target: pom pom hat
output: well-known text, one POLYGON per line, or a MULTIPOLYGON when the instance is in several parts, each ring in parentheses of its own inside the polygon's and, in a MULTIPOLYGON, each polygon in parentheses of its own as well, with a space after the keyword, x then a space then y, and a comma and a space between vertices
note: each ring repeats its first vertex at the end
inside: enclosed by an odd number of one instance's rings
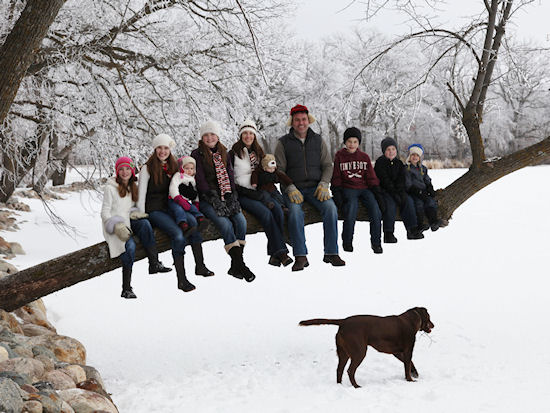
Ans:
POLYGON ((176 145, 175 141, 168 135, 166 134, 159 134, 153 139, 152 143, 153 149, 157 148, 159 146, 166 146, 170 148, 172 150, 176 145))
POLYGON ((119 158, 118 158, 115 164, 116 177, 118 175, 120 168, 125 167, 129 167, 131 170, 133 176, 135 177, 135 165, 130 157, 121 157, 119 158))
POLYGON ((187 164, 192 163, 196 168, 196 162, 194 158, 190 156, 184 156, 182 157, 181 157, 177 160, 179 168, 182 169, 187 164))
POLYGON ((218 122, 215 121, 210 119, 201 126, 199 139, 202 139, 203 136, 208 133, 211 133, 215 135, 219 138, 221 137, 222 133, 221 127, 218 122))
POLYGON ((305 106, 301 105, 297 105, 292 108, 290 112, 290 116, 287 122, 287 126, 291 126, 292 124, 292 120, 294 115, 298 113, 305 113, 308 115, 308 119, 310 124, 314 123, 316 119, 313 115, 309 114, 308 108, 305 106))
POLYGON ((423 148, 421 144, 413 144, 408 147, 408 152, 409 150, 408 156, 406 160, 406 163, 410 163, 410 156, 413 154, 417 154, 420 158, 422 157, 424 152, 423 148))
POLYGON ((257 135, 257 128, 255 122, 249 119, 247 119, 240 125, 238 134, 239 138, 241 136, 243 132, 248 131, 252 132, 256 137, 257 135))

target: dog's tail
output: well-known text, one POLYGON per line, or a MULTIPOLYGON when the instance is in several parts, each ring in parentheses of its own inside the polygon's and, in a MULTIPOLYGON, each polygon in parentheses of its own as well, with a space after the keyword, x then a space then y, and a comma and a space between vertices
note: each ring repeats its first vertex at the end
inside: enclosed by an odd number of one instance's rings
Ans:
POLYGON ((339 319, 311 319, 309 320, 304 320, 299 322, 300 327, 301 326, 322 325, 337 325, 339 326, 343 320, 339 319))

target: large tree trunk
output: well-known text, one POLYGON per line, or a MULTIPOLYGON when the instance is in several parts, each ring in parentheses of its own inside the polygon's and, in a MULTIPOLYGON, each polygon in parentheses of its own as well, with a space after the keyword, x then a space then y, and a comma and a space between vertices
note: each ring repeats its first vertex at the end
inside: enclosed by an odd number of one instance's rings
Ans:
POLYGON ((499 179, 526 166, 536 165, 550 158, 550 137, 536 144, 499 159, 482 163, 479 168, 471 167, 466 173, 444 189, 438 191, 439 215, 445 219, 449 219, 457 208, 473 195, 485 187, 499 179))
POLYGON ((34 56, 49 28, 66 0, 28 0, 26 5, 19 18, 0 49, 0 104, 0 125, 4 121, 19 88, 21 82, 27 70, 34 59, 34 56))

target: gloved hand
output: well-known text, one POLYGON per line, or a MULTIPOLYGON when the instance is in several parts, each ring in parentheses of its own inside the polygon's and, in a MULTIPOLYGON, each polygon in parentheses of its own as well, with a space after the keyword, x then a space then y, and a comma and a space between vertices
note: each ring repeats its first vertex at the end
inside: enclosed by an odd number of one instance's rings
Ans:
POLYGON ((130 212, 130 214, 129 216, 131 220, 137 220, 141 219, 148 218, 148 214, 137 210, 130 212))
POLYGON ((331 190, 333 199, 336 205, 339 209, 342 207, 343 203, 343 196, 341 187, 337 186, 331 186, 331 190))
POLYGON ((129 239, 132 234, 131 230, 123 223, 119 223, 115 225, 114 230, 115 235, 122 241, 125 242, 129 239))
POLYGON ((319 183, 314 193, 314 195, 318 200, 322 202, 327 200, 331 198, 330 192, 329 189, 329 184, 325 182, 319 182, 319 183))
POLYGON ((435 197, 435 191, 432 185, 430 184, 427 188, 426 193, 427 191, 427 195, 431 197, 435 197))
POLYGON ((189 211, 191 207, 191 204, 181 195, 177 195, 174 199, 174 201, 180 205, 185 211, 189 211))
POLYGON ((300 204, 302 203, 304 199, 302 194, 301 193, 294 184, 292 184, 287 187, 286 191, 289 198, 291 202, 296 204, 300 204))

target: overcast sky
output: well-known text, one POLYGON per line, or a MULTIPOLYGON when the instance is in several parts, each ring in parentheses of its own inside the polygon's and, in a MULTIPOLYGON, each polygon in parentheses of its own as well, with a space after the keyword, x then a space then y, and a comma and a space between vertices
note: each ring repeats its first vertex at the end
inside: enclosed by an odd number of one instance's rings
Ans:
MULTIPOLYGON (((314 41, 326 35, 341 31, 345 32, 355 25, 361 25, 376 29, 387 34, 400 34, 409 32, 408 26, 404 22, 404 16, 389 12, 382 13, 370 22, 361 21, 364 17, 364 1, 357 0, 352 4, 352 0, 301 0, 298 4, 294 20, 294 26, 297 33, 303 38, 314 41)), ((525 7, 515 15, 508 30, 516 30, 524 40, 531 39, 546 47, 550 47, 550 0, 536 0, 533 4, 525 7)), ((447 27, 456 27, 460 21, 468 16, 479 14, 484 8, 482 0, 449 0, 438 12, 431 11, 430 14, 437 15, 441 22, 447 23, 447 27)), ((419 4, 425 4, 422 0, 419 4)))

